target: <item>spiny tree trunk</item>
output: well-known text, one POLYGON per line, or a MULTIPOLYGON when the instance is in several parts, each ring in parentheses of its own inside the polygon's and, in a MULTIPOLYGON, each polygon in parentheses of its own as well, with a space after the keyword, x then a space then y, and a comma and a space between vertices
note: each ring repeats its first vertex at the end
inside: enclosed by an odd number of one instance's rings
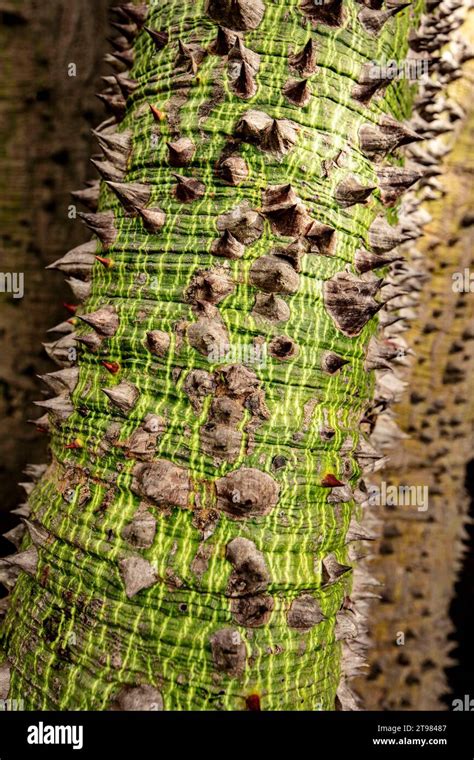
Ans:
MULTIPOLYGON (((370 675, 368 680, 359 679, 356 686, 368 709, 441 709, 441 697, 448 691, 445 670, 451 663, 450 650, 456 645, 447 638, 452 631, 449 612, 462 555, 469 501, 464 489, 467 459, 472 458, 474 343, 474 305, 470 292, 455 292, 453 276, 472 268, 474 200, 472 146, 474 131, 474 61, 469 61, 464 68, 463 76, 452 83, 447 91, 450 103, 463 106, 452 126, 454 130, 436 145, 444 151, 453 148, 443 159, 439 187, 423 205, 432 218, 425 227, 425 235, 417 247, 424 257, 413 260, 413 266, 426 271, 426 279, 417 308, 417 317, 404 337, 417 353, 412 367, 404 372, 410 391, 395 410, 406 437, 389 453, 391 466, 380 475, 390 485, 428 485, 429 499, 427 511, 403 507, 388 507, 381 513, 383 534, 376 546, 376 556, 371 564, 372 573, 381 581, 382 602, 372 608, 371 623, 370 675)), ((474 15, 472 11, 460 32, 465 40, 474 42, 474 15)))
MULTIPOLYGON (((93 15, 89 0, 50 0, 46 3, 35 0, 0 1, 0 43, 2 63, 0 70, 0 136, 1 154, 0 195, 1 271, 24 274, 24 298, 15 300, 10 293, 1 294, 0 327, 0 373, 2 432, 0 443, 0 485, 3 530, 4 512, 18 506, 22 491, 11 485, 25 479, 21 474, 28 461, 41 462, 46 456, 47 441, 26 421, 35 415, 33 401, 38 398, 37 375, 47 372, 50 367, 41 345, 47 330, 65 314, 61 301, 71 299, 61 277, 44 271, 44 267, 64 252, 65 248, 84 241, 84 230, 68 219, 69 189, 80 186, 89 174, 88 165, 92 142, 88 135, 87 120, 94 125, 100 113, 91 89, 99 83, 100 61, 106 47, 106 0, 95 2, 93 15), (77 69, 75 78, 68 75, 68 63, 75 63, 77 69)), ((11 546, 5 542, 4 552, 11 552, 11 546)))
MULTIPOLYGON (((421 177, 420 166, 400 167, 398 147, 420 138, 408 125, 413 89, 406 78, 395 83, 371 73, 370 61, 406 58, 410 33, 414 47, 434 48, 428 36, 415 36, 422 5, 380 7, 380 3, 238 0, 163 0, 144 6, 123 6, 120 35, 134 40, 134 70, 113 80, 102 98, 114 116, 97 134, 105 155, 97 167, 104 178, 98 213, 84 213, 84 220, 100 240, 70 254, 56 265, 72 275, 74 292, 84 300, 74 328, 48 349, 63 369, 46 381, 58 395, 47 405, 52 436, 53 461, 30 495, 29 534, 8 567, 21 569, 3 631, 3 690, 33 709, 351 709, 357 706, 346 680, 360 670, 365 642, 365 610, 371 582, 365 571, 355 573, 353 543, 369 537, 358 523, 366 493, 358 486, 361 473, 379 458, 367 439, 379 408, 372 370, 404 353, 394 338, 388 345, 375 342, 378 310, 398 293, 393 285, 382 291, 384 266, 396 259, 395 246, 420 234, 420 226, 397 205, 404 191, 421 177), (260 358, 264 346, 267 360, 245 366, 241 356, 260 358)), ((124 45, 119 59, 131 63, 132 53, 124 45)))

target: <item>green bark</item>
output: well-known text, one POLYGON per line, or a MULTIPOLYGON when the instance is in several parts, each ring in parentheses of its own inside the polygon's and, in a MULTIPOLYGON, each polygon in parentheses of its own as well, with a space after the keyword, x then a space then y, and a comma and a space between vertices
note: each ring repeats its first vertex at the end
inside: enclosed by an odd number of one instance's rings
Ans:
POLYGON ((24 568, 12 593, 2 639, 9 666, 10 698, 24 698, 27 709, 213 709, 322 710, 355 707, 345 678, 357 671, 365 636, 363 614, 369 580, 362 572, 353 589, 350 544, 365 536, 357 524, 364 495, 356 488, 363 468, 376 456, 365 439, 375 380, 365 361, 383 299, 380 276, 396 244, 419 234, 414 225, 398 217, 396 199, 415 178, 396 173, 402 162, 397 147, 415 137, 401 122, 410 115, 413 86, 406 78, 376 90, 363 65, 370 62, 406 58, 409 31, 419 23, 420 3, 390 16, 374 34, 374 12, 354 2, 319 5, 291 0, 263 3, 162 0, 150 4, 146 25, 160 34, 137 33, 132 77, 138 84, 126 101, 111 89, 109 104, 123 120, 116 133, 103 126, 100 139, 110 163, 99 167, 115 185, 102 185, 99 216, 84 219, 99 233, 101 258, 90 270, 90 250, 83 252, 75 274, 91 282, 75 290, 86 298, 70 344, 77 339, 78 357, 57 345, 49 350, 68 371, 49 380, 60 393, 50 413, 52 462, 30 495, 29 534, 16 561, 24 568), (246 367, 235 356, 267 346, 267 362, 246 367), (361 275, 369 255, 360 250, 371 250, 371 271, 361 275))

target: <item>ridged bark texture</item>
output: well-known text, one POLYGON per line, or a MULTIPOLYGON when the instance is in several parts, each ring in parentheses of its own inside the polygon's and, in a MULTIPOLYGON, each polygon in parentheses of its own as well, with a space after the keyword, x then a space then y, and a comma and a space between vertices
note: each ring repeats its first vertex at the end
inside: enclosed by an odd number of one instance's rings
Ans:
POLYGON ((66 371, 49 380, 59 395, 50 403, 53 461, 30 495, 29 536, 13 563, 22 567, 1 637, 8 660, 9 693, 31 708, 90 709, 309 710, 357 707, 345 678, 358 670, 364 643, 363 622, 368 579, 362 572, 351 595, 353 555, 348 544, 368 537, 357 524, 364 495, 356 488, 362 469, 378 457, 365 438, 374 420, 364 417, 373 397, 374 378, 366 359, 384 298, 379 273, 396 244, 421 234, 416 224, 398 217, 394 202, 419 175, 397 173, 401 158, 383 158, 417 136, 401 121, 409 116, 413 87, 406 78, 395 83, 371 79, 367 63, 406 57, 409 30, 416 27, 420 4, 383 15, 354 2, 317 4, 298 0, 272 2, 159 0, 146 13, 124 11, 120 33, 135 40, 135 62, 129 78, 121 76, 102 97, 121 127, 103 124, 98 135, 106 159, 97 166, 109 184, 102 186, 99 213, 83 217, 102 242, 92 270, 90 248, 57 266, 75 266, 76 292, 87 300, 77 314, 76 333, 49 349, 66 371), (254 358, 265 345, 267 361, 242 363, 241 352, 252 349, 254 358))

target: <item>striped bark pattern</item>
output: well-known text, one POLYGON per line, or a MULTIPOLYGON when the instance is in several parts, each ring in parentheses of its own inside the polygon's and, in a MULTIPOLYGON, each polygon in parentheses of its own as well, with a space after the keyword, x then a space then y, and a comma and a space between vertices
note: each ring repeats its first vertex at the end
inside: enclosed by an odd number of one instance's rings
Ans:
POLYGON ((316 4, 307 0, 156 0, 147 7, 125 5, 117 27, 123 40, 114 59, 134 66, 111 81, 102 98, 113 116, 96 131, 104 157, 95 163, 103 178, 98 209, 90 192, 82 198, 90 208, 82 217, 98 238, 57 263, 70 277, 81 307, 46 349, 62 368, 45 380, 55 393, 40 424, 51 428, 52 462, 29 495, 28 535, 12 563, 20 572, 1 637, 9 665, 3 689, 32 709, 300 710, 356 707, 344 675, 356 672, 363 646, 363 601, 369 579, 362 574, 352 595, 351 543, 368 537, 358 525, 364 495, 358 487, 361 472, 378 457, 367 441, 374 378, 365 360, 384 299, 382 275, 396 245, 419 234, 417 227, 397 218, 397 198, 420 174, 403 169, 398 147, 418 138, 403 121, 409 116, 413 86, 407 81, 373 80, 368 70, 369 61, 403 59, 421 8, 337 1, 316 4), (266 361, 253 364, 238 357, 244 351, 266 351, 266 361))

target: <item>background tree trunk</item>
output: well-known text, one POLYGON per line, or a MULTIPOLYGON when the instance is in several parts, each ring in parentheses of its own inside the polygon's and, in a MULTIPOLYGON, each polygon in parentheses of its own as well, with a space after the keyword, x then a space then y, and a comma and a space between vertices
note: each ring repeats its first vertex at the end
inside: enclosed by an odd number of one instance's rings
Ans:
MULTIPOLYGON (((462 77, 449 85, 448 95, 465 109, 466 115, 442 141, 453 148, 442 161, 440 181, 444 191, 438 199, 425 202, 424 206, 432 217, 416 247, 425 255, 410 265, 428 273, 420 295, 417 317, 404 337, 417 355, 404 378, 409 382, 404 399, 394 408, 400 428, 410 437, 397 442, 396 450, 388 451, 390 463, 377 480, 396 485, 428 485, 429 505, 426 512, 404 507, 380 509, 383 536, 375 547, 371 570, 381 583, 382 602, 374 604, 371 616, 370 670, 368 679, 359 678, 355 687, 363 697, 367 710, 442 710, 441 696, 449 690, 444 669, 453 662, 449 657, 453 628, 449 613, 465 545, 469 500, 465 490, 466 466, 473 450, 474 301, 472 293, 454 293, 452 275, 467 268, 473 271, 474 137, 474 61, 464 63, 462 77)), ((461 31, 467 41, 474 42, 474 15, 471 11, 461 31)), ((467 685, 461 696, 472 688, 473 673, 464 666, 463 674, 467 685)), ((467 622, 473 610, 468 595, 464 600, 467 622)))
MULTIPOLYGON (((73 297, 60 274, 44 271, 45 266, 88 237, 82 226, 68 218, 69 192, 82 186, 86 178, 95 174, 89 160, 93 149, 90 127, 97 124, 103 108, 93 94, 99 89, 108 28, 107 11, 111 0, 0 0, 0 144, 2 169, 0 175, 0 239, 2 272, 24 272, 25 292, 23 300, 12 298, 11 294, 0 294, 0 413, 2 420, 2 434, 0 438, 0 534, 14 523, 5 514, 19 504, 24 495, 16 484, 23 479, 21 473, 27 463, 46 461, 47 438, 26 421, 40 416, 31 403, 42 395, 35 375, 51 370, 51 364, 42 347, 48 329, 69 316, 61 304, 73 297), (76 77, 67 75, 69 63, 76 64, 76 77)), ((3 553, 11 552, 11 545, 0 538, 3 553)))

